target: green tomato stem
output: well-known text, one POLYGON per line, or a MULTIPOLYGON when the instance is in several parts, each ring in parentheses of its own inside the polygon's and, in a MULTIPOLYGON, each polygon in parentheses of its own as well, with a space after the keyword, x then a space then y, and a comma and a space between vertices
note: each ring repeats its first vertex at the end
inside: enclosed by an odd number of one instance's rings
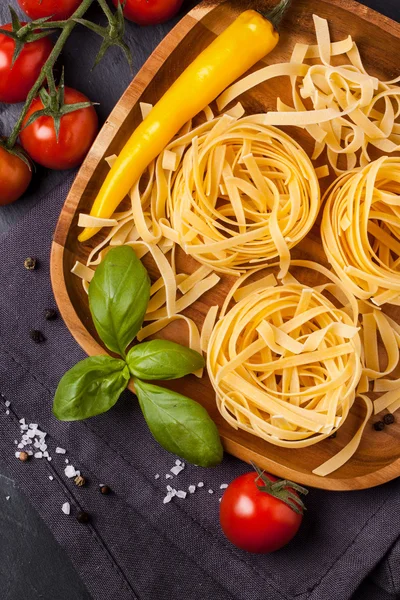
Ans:
POLYGON ((107 3, 106 0, 98 0, 98 3, 101 7, 109 22, 111 23, 113 20, 114 16, 107 3))
POLYGON ((82 18, 94 0, 82 0, 80 5, 68 21, 66 21, 61 33, 51 53, 43 67, 39 76, 29 93, 19 117, 6 144, 8 149, 12 149, 17 141, 23 122, 32 102, 37 95, 43 83, 52 69, 64 46, 70 34, 77 24, 74 20, 76 18, 82 18))

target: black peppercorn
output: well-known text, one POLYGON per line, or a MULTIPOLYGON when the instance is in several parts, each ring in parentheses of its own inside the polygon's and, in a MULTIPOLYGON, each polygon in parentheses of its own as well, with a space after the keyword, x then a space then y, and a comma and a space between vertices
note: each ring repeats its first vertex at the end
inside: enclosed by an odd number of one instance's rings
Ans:
POLYGON ((387 425, 393 424, 395 422, 395 418, 393 414, 389 413, 383 416, 383 422, 387 425))
POLYGON ((33 330, 30 332, 30 336, 32 340, 36 343, 41 343, 45 341, 45 338, 42 332, 38 330, 33 330))
POLYGON ((24 267, 28 270, 33 270, 36 268, 37 264, 37 262, 35 258, 29 257, 25 259, 24 263, 24 267))
POLYGON ((57 318, 57 314, 56 310, 52 309, 46 309, 44 313, 45 319, 50 321, 53 320, 57 318))
POLYGON ((337 432, 334 432, 333 434, 329 436, 329 439, 333 439, 337 437, 337 432))
POLYGON ((110 494, 111 492, 111 491, 110 487, 106 485, 102 485, 100 488, 100 490, 101 494, 106 495, 110 494))
POLYGON ((382 421, 377 421, 379 422, 375 422, 373 426, 376 431, 382 431, 384 429, 385 425, 386 424, 382 421))
POLYGON ((81 511, 77 513, 76 517, 78 522, 84 524, 85 524, 89 523, 90 519, 90 515, 86 512, 85 511, 81 511))

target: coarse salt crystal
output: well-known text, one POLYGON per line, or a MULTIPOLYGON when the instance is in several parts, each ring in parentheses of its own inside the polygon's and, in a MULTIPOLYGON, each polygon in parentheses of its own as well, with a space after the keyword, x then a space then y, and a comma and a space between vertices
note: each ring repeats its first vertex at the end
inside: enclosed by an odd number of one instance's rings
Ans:
POLYGON ((166 488, 168 492, 171 492, 173 488, 169 485, 167 485, 166 488))
POLYGON ((34 447, 36 448, 40 448, 40 442, 37 440, 35 440, 33 444, 34 447))
POLYGON ((169 470, 176 476, 183 470, 183 466, 177 465, 176 465, 169 470))
POLYGON ((69 459, 66 458, 65 461, 66 464, 69 464, 69 459))
POLYGON ((175 465, 180 466, 182 464, 180 460, 178 459, 175 461, 175 465))
POLYGON ((223 497, 219 498, 219 502, 221 502, 222 498, 223 497))
POLYGON ((171 501, 172 497, 170 494, 168 494, 164 497, 163 502, 163 504, 169 503, 171 501))
POLYGON ((45 451, 47 450, 47 445, 45 444, 41 444, 40 446, 40 450, 44 452, 45 451))
POLYGON ((37 458, 41 458, 43 457, 43 453, 41 451, 39 452, 35 452, 34 457, 37 458))
POLYGON ((194 485, 190 485, 188 488, 189 493, 192 494, 195 492, 196 488, 196 486, 194 485))
POLYGON ((17 447, 21 449, 25 446, 24 445, 23 443, 19 443, 17 447))
POLYGON ((65 454, 66 452, 66 450, 60 447, 57 447, 55 451, 56 454, 65 454))
POLYGON ((20 424, 25 425, 26 423, 25 418, 21 418, 19 421, 20 424))
POLYGON ((15 452, 16 459, 17 458, 21 457, 20 456, 20 452, 19 451, 15 452))
POLYGON ((173 478, 172 475, 171 476, 168 472, 165 476, 166 479, 172 479, 173 478))
POLYGON ((33 429, 29 429, 27 433, 27 437, 31 439, 33 439, 35 436, 35 431, 33 429))
POLYGON ((52 458, 51 456, 48 456, 47 459, 49 462, 53 459, 52 458))
POLYGON ((208 492, 209 494, 213 494, 215 492, 211 489, 209 489, 208 492))
POLYGON ((197 486, 199 488, 205 487, 204 486, 204 482, 199 482, 197 486))
POLYGON ((32 429, 36 430, 38 428, 38 424, 32 423, 30 423, 29 426, 30 429, 32 429))
POLYGON ((52 481, 54 480, 54 477, 51 475, 49 475, 49 480, 52 481))
POLYGON ((8 408, 11 404, 12 403, 8 400, 6 400, 5 403, 4 402, 6 408, 8 408))
POLYGON ((10 498, 10 496, 6 496, 6 497, 7 502, 10 498))
POLYGON ((43 452, 43 457, 45 458, 49 457, 49 454, 47 450, 43 452))
POLYGON ((68 465, 65 469, 64 471, 65 475, 69 478, 75 477, 76 476, 76 472, 75 468, 71 465, 68 465))
POLYGON ((228 484, 224 483, 220 485, 220 489, 223 490, 221 489, 226 489, 228 488, 228 484))
POLYGON ((14 444, 18 445, 16 444, 18 444, 18 440, 14 440, 14 444))
POLYGON ((26 451, 29 456, 32 456, 33 455, 33 451, 32 450, 28 450, 26 451))
POLYGON ((26 425, 21 425, 20 428, 21 431, 26 431, 28 430, 28 426, 26 425))
POLYGON ((69 502, 65 502, 62 506, 62 512, 66 515, 70 515, 70 504, 69 502))
POLYGON ((6 415, 9 415, 10 413, 11 412, 7 409, 5 412, 6 415))
POLYGON ((158 474, 155 474, 154 479, 156 479, 156 480, 160 478, 160 474, 156 473, 158 474))
POLYGON ((178 498, 182 498, 182 499, 186 498, 187 494, 188 493, 182 490, 178 490, 176 493, 176 495, 178 498))

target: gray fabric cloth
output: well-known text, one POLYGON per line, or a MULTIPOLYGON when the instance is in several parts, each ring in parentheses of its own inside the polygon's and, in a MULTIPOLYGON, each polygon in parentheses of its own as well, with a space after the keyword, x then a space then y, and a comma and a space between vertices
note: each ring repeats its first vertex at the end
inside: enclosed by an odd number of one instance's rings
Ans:
MULTIPOLYGON (((51 414, 52 399, 59 379, 65 371, 84 356, 60 318, 50 322, 43 319, 43 309, 55 307, 49 277, 49 256, 52 233, 72 179, 72 174, 63 174, 48 180, 43 196, 30 213, 0 241, 0 394, 0 453, 16 480, 69 555, 94 599, 143 600, 173 599, 252 600, 345 600, 352 597, 392 599, 400 595, 400 482, 396 481, 372 490, 349 493, 330 493, 312 490, 307 498, 308 510, 298 536, 285 549, 268 556, 249 555, 235 548, 223 536, 218 525, 219 485, 248 470, 247 465, 229 456, 214 470, 188 466, 172 483, 182 490, 203 480, 205 486, 186 498, 163 505, 167 481, 165 475, 173 465, 176 458, 163 451, 152 439, 133 396, 127 392, 110 413, 82 422, 61 424, 51 414), (16 459, 14 440, 19 437, 19 419, 24 417, 47 432, 52 461, 34 459, 25 465, 16 459), (81 489, 65 476, 65 455, 55 454, 56 445, 67 448, 69 461, 88 478, 90 485, 81 489), (69 500, 73 511, 86 510, 92 515, 91 524, 84 526, 61 512, 61 505, 69 500), (27 255, 39 258, 39 268, 31 273, 22 268, 27 255), (34 344, 28 333, 34 328, 42 330, 47 340, 42 344, 34 344), (115 491, 110 497, 99 494, 98 485, 105 482, 115 491), (8 410, 3 402, 8 400, 12 403, 8 410)), ((3 119, 13 114, 3 107, 3 119)), ((131 26, 132 38, 138 28, 131 26)))

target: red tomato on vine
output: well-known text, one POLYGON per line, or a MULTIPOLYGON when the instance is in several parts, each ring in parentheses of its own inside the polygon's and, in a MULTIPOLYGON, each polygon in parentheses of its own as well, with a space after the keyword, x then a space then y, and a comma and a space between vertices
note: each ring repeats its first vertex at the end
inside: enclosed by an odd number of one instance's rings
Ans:
MULTIPOLYGON (((53 49, 53 45, 48 36, 35 41, 25 43, 13 65, 13 60, 16 44, 15 40, 1 33, 1 29, 11 32, 13 29, 12 24, 9 23, 0 27, 0 102, 7 103, 15 103, 24 101, 39 75, 43 66, 53 49)), ((22 27, 26 23, 21 23, 22 27)))
POLYGON ((18 3, 22 10, 33 20, 45 17, 51 17, 50 20, 55 21, 68 19, 76 10, 81 3, 81 0, 18 0, 18 3))
MULTIPOLYGON (((168 20, 176 15, 183 4, 183 0, 126 0, 126 4, 123 13, 126 18, 138 24, 143 25, 159 24, 168 20)), ((123 4, 122 0, 113 0, 114 5, 123 4)))
MULTIPOLYGON (((22 129, 20 136, 22 146, 33 160, 39 164, 51 169, 61 170, 74 168, 82 163, 98 132, 98 119, 94 106, 89 106, 67 113, 69 104, 88 103, 88 99, 83 93, 65 86, 63 93, 63 103, 67 110, 63 112, 62 106, 59 113, 59 131, 57 136, 55 121, 53 116, 39 116, 33 123, 22 129)), ((33 113, 44 109, 42 98, 36 98, 32 103, 24 120, 25 126, 33 113)))

